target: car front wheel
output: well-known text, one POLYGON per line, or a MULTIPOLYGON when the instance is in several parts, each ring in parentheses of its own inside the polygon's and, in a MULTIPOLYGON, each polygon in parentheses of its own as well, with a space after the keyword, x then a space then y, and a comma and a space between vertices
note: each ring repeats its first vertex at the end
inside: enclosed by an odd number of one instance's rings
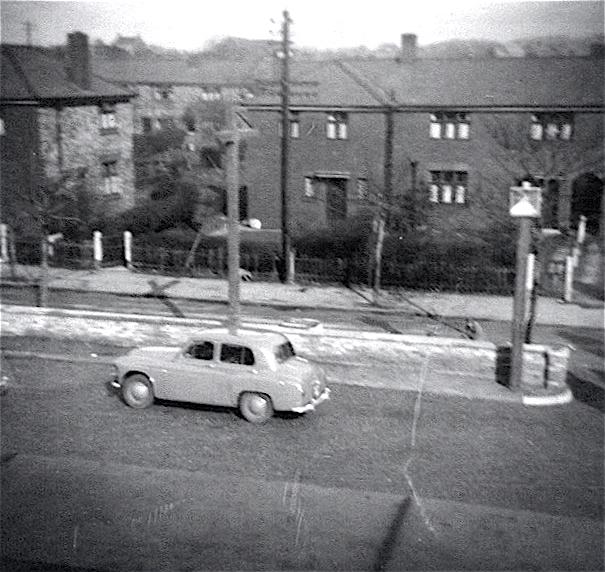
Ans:
POLYGON ((239 409, 243 417, 249 422, 258 424, 263 423, 270 419, 273 415, 273 408, 271 400, 269 396, 259 393, 247 392, 240 395, 239 409))
POLYGON ((134 408, 141 409, 148 407, 153 403, 154 399, 153 391, 150 380, 144 374, 133 374, 124 380, 122 387, 122 396, 127 405, 134 408))

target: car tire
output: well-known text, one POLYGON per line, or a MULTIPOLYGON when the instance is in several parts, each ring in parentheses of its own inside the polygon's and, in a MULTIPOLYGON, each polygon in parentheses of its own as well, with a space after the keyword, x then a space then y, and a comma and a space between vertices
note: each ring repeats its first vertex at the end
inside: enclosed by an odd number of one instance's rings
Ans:
POLYGON ((138 409, 143 409, 148 407, 153 403, 154 399, 153 389, 150 381, 148 377, 142 374, 133 374, 125 379, 122 384, 122 396, 125 403, 131 407, 138 409))
POLYGON ((239 409, 242 416, 248 421, 252 423, 259 424, 264 423, 272 417, 274 412, 271 398, 267 395, 261 393, 251 392, 246 392, 241 394, 239 401, 239 409))

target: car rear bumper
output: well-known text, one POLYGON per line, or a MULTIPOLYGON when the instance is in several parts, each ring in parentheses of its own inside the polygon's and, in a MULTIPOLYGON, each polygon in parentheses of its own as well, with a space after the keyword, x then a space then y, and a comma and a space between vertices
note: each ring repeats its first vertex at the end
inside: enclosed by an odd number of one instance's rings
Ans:
POLYGON ((322 393, 318 397, 314 399, 310 402, 305 405, 297 407, 292 408, 292 411, 296 413, 305 413, 314 410, 316 406, 330 398, 330 389, 326 387, 322 393))

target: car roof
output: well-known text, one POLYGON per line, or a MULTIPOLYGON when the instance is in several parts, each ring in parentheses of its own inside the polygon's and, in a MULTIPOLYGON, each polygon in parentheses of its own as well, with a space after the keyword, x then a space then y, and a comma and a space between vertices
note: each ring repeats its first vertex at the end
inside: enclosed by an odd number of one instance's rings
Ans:
POLYGON ((197 335, 191 337, 188 341, 192 343, 209 341, 222 343, 245 344, 260 346, 273 346, 281 344, 289 340, 284 334, 265 330, 258 330, 238 328, 237 334, 231 334, 227 328, 213 328, 204 331, 197 335))

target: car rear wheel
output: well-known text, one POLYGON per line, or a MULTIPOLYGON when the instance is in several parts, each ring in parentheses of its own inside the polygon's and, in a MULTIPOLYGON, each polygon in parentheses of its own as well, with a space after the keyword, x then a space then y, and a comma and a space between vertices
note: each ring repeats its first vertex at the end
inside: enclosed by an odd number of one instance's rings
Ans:
POLYGON ((269 396, 259 393, 247 392, 240 395, 239 405, 239 409, 243 417, 249 422, 258 424, 263 423, 270 419, 273 415, 273 408, 271 400, 269 396))
POLYGON ((148 407, 153 403, 154 399, 152 386, 150 381, 144 374, 133 374, 124 380, 122 387, 122 396, 127 405, 134 408, 141 409, 148 407))

